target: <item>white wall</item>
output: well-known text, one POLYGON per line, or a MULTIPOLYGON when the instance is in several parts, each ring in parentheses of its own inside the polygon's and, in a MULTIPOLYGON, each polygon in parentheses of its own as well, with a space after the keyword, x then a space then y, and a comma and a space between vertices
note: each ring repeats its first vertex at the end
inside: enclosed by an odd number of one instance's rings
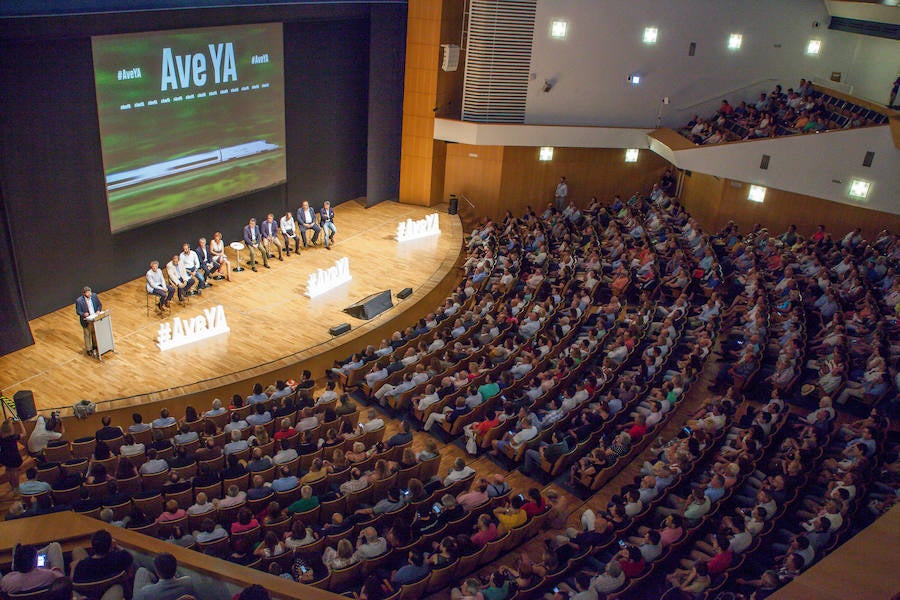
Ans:
POLYGON ((526 124, 587 125, 630 127, 655 127, 661 98, 669 95, 672 104, 662 107, 662 125, 679 126, 695 112, 712 113, 723 97, 738 100, 772 88, 779 81, 786 89, 805 77, 824 83, 833 71, 839 71, 867 96, 885 96, 898 66, 899 42, 827 30, 829 19, 823 0, 546 0, 539 0, 533 45, 532 77, 527 96, 526 124), (564 41, 550 38, 550 23, 557 18, 569 21, 569 35, 564 41), (651 47, 640 41, 645 25, 659 28, 659 41, 651 47), (734 52, 725 49, 729 32, 743 34, 742 50, 734 52), (821 56, 806 56, 806 43, 813 37, 823 40, 821 56), (629 73, 639 73, 643 79, 640 86, 633 86, 625 79, 629 73), (541 91, 545 79, 555 84, 549 94, 541 91), (698 43, 694 58, 687 55, 691 41, 698 43))
POLYGON ((617 128, 492 124, 473 123, 465 121, 437 118, 434 125, 434 139, 472 145, 495 146, 516 146, 533 147, 548 146, 570 148, 649 148, 648 128, 617 128))
MULTIPOLYGON (((837 31, 829 31, 830 39, 836 39, 841 47, 848 47, 850 62, 845 73, 842 73, 842 82, 851 86, 853 95, 881 104, 886 104, 889 100, 891 86, 900 72, 900 42, 893 40, 837 31)), ((828 87, 828 81, 822 84, 828 87)), ((900 9, 895 9, 899 14, 900 9)))
MULTIPOLYGON (((816 135, 799 135, 665 152, 660 142, 652 141, 651 148, 675 164, 678 168, 701 172, 739 181, 765 186, 900 215, 900 152, 894 146, 889 126, 880 126, 830 132, 816 135), (847 195, 851 181, 854 177, 872 183, 868 198, 864 201, 854 200, 847 195), (871 167, 862 166, 866 151, 874 151, 875 157, 871 167), (758 168, 763 154, 770 155, 769 169, 765 170, 758 168)), ((894 223, 885 223, 885 227, 896 230, 900 224, 899 216, 894 223)))

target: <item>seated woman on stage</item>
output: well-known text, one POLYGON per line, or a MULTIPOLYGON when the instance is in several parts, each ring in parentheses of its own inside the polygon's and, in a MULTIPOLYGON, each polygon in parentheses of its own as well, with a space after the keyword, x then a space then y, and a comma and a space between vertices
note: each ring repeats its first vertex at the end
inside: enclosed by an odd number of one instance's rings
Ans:
POLYGON ((210 252, 220 266, 219 271, 225 278, 227 281, 231 281, 230 275, 231 273, 231 269, 230 262, 225 253, 225 245, 223 241, 221 232, 215 232, 212 240, 210 244, 210 252))

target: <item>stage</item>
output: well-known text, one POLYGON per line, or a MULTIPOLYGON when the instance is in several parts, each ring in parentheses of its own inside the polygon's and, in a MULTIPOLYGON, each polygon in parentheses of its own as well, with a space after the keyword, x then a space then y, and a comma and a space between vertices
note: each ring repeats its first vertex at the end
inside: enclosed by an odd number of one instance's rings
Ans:
MULTIPOLYGON (((105 308, 111 310, 116 352, 103 355, 102 362, 84 355, 81 328, 73 309, 80 290, 72 290, 72 304, 29 322, 36 344, 0 358, 0 388, 7 397, 22 389, 32 389, 38 410, 58 409, 69 415, 73 404, 84 398, 98 403, 98 410, 117 409, 199 395, 239 385, 245 396, 253 382, 274 383, 274 373, 299 379, 299 373, 314 357, 355 350, 378 334, 378 339, 411 322, 403 314, 414 309, 426 312, 433 309, 457 279, 456 266, 462 250, 463 230, 459 218, 437 209, 385 201, 369 209, 352 200, 336 207, 337 242, 329 252, 321 245, 301 250, 299 256, 269 259, 270 268, 232 273, 232 281, 214 281, 214 286, 191 298, 190 306, 181 306, 173 299, 171 311, 160 317, 152 306, 148 317, 144 275, 110 290, 96 290, 105 308), (230 332, 162 352, 156 345, 159 326, 176 318, 191 319, 218 305, 222 305, 230 332), (328 267, 347 256, 352 280, 312 300, 304 295, 309 274, 328 267), (356 320, 341 310, 368 295, 390 288, 395 306, 369 321, 356 320), (438 211, 441 235, 400 243, 394 240, 398 221, 421 218, 438 211), (352 331, 332 339, 328 328, 347 321, 352 331), (413 288, 413 295, 401 301, 394 294, 406 287, 413 288)), ((233 267, 236 263, 233 249, 227 249, 233 267)), ((246 250, 241 253, 244 263, 250 257, 246 250)), ((85 275, 85 285, 91 285, 89 273, 85 275)))

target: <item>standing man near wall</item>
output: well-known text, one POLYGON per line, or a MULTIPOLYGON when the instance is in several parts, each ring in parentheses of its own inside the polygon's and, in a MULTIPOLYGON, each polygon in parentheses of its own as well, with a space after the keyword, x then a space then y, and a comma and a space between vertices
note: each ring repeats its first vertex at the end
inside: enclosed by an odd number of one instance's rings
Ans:
POLYGON ((82 289, 82 294, 75 300, 75 310, 79 317, 80 323, 83 329, 84 337, 84 348, 86 354, 91 355, 94 351, 96 347, 96 340, 94 336, 93 329, 89 327, 89 320, 102 310, 102 305, 99 296, 92 295, 92 291, 90 287, 86 286, 82 289))
POLYGON ((556 186, 555 195, 555 202, 557 210, 562 211, 566 206, 567 197, 568 193, 568 189, 565 176, 561 176, 559 184, 556 186))

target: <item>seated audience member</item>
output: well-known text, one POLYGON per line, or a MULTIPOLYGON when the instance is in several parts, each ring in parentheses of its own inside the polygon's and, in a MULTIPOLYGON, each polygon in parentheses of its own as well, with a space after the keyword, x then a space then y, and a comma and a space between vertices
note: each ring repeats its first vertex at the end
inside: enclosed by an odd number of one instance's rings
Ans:
POLYGON ((131 568, 133 561, 132 555, 114 544, 111 534, 105 530, 98 530, 92 535, 91 540, 90 553, 82 548, 75 548, 72 552, 72 580, 76 583, 89 583, 111 578, 116 575, 131 568))
POLYGON ((29 545, 15 544, 12 555, 12 570, 5 575, 0 582, 0 589, 6 594, 11 594, 47 588, 57 579, 65 575, 62 551, 59 543, 54 542, 41 549, 29 545), (38 554, 45 557, 44 566, 38 568, 38 554))
POLYGON ((407 563, 392 573, 391 578, 391 582, 396 586, 400 586, 405 585, 419 581, 429 574, 429 568, 425 563, 421 552, 416 550, 412 550, 408 552, 407 563))
POLYGON ((153 563, 154 567, 153 572, 143 567, 138 568, 135 574, 133 600, 175 600, 183 596, 193 596, 195 593, 193 584, 189 576, 177 576, 177 562, 174 556, 168 553, 161 553, 154 556, 153 563))

